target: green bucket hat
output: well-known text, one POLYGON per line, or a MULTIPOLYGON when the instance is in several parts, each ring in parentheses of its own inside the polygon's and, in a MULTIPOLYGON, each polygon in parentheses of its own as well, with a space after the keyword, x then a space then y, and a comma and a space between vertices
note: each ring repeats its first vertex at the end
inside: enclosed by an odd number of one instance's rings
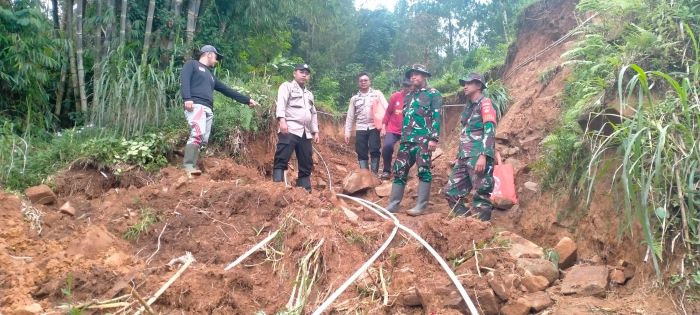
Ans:
POLYGON ((467 83, 473 81, 477 81, 481 83, 484 89, 485 87, 486 89, 486 81, 482 74, 474 73, 470 73, 470 74, 460 79, 459 80, 460 86, 464 86, 467 83))
POLYGON ((419 64, 413 64, 411 68, 405 72, 405 77, 409 79, 413 72, 416 72, 421 73, 429 77, 431 76, 430 72, 428 72, 427 68, 425 65, 419 64))

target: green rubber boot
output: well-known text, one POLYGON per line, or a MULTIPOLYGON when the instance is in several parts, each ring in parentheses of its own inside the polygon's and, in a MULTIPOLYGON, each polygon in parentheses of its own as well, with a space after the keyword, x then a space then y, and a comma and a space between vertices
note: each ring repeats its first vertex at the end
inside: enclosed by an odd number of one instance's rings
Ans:
POLYGON ((183 164, 184 168, 188 175, 200 175, 202 171, 197 168, 197 162, 199 154, 199 146, 195 144, 188 144, 185 146, 183 164))

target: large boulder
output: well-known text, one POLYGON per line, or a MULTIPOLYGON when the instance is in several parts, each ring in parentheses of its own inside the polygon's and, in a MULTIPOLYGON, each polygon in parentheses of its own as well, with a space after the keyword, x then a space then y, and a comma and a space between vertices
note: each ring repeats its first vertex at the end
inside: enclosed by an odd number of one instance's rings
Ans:
POLYGON ((498 234, 499 239, 503 240, 508 242, 510 247, 508 251, 511 256, 516 259, 523 258, 542 258, 544 255, 544 251, 541 247, 517 234, 507 231, 503 231, 498 234))
POLYGON ((371 172, 367 169, 360 169, 354 171, 345 178, 343 182, 343 192, 347 194, 352 194, 363 191, 367 189, 375 187, 377 184, 377 180, 371 172))
POLYGON ((590 296, 604 296, 606 292, 608 281, 608 270, 606 266, 592 266, 576 265, 569 270, 563 280, 561 287, 561 293, 565 295, 590 296))
POLYGON ((49 186, 41 184, 43 185, 40 185, 28 188, 25 190, 25 194, 30 201, 35 204, 42 204, 47 205, 56 202, 56 196, 49 186))

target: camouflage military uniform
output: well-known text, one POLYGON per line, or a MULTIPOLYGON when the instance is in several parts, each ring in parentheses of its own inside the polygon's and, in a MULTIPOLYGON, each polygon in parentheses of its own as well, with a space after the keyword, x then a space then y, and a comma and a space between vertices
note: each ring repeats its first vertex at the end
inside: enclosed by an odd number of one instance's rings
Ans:
POLYGON ((474 188, 473 204, 473 211, 477 212, 482 220, 489 220, 492 207, 490 196, 494 186, 493 168, 495 153, 495 138, 496 112, 489 98, 482 97, 478 102, 470 102, 461 115, 461 124, 463 128, 460 135, 460 144, 457 161, 453 168, 444 191, 449 204, 456 214, 465 214, 467 210, 464 205, 464 200, 469 192, 474 188), (478 159, 481 154, 486 155, 486 166, 483 174, 476 174, 475 166, 478 159))
POLYGON ((412 91, 407 94, 404 100, 404 114, 401 141, 396 160, 393 166, 394 178, 394 183, 400 185, 406 185, 409 170, 414 164, 418 164, 418 178, 422 181, 428 183, 432 181, 431 166, 431 157, 432 153, 428 147, 429 141, 433 141, 438 142, 440 130, 440 114, 439 110, 442 105, 442 97, 439 91, 431 88, 423 88, 417 91, 412 91))

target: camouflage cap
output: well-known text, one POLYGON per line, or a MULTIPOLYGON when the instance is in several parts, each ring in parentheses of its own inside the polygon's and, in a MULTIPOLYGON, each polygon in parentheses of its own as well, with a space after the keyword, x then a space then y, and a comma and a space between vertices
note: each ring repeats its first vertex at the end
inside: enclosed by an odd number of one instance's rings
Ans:
POLYGON ((459 80, 460 86, 464 86, 467 83, 473 81, 477 81, 481 83, 484 89, 485 87, 486 89, 486 81, 482 74, 475 73, 470 73, 470 74, 464 77, 459 80))
POLYGON ((419 64, 413 64, 411 68, 407 71, 406 70, 405 77, 409 79, 413 72, 416 72, 421 73, 429 77, 431 76, 430 72, 428 72, 427 68, 425 65, 419 64))

